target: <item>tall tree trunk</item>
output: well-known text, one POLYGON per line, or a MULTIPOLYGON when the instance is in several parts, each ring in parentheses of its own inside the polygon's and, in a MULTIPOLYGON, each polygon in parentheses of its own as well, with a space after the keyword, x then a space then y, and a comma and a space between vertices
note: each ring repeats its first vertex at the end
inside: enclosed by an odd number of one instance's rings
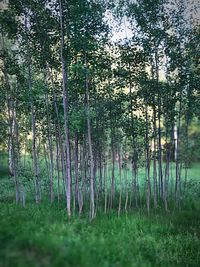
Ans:
POLYGON ((16 99, 15 104, 13 111, 14 127, 16 142, 16 158, 17 174, 19 182, 20 192, 20 199, 22 203, 22 205, 24 208, 26 204, 25 201, 25 197, 24 186, 23 181, 24 183, 22 176, 23 178, 22 170, 21 153, 20 148, 19 131, 19 126, 18 124, 16 111, 18 110, 18 102, 16 99))
MULTIPOLYGON (((186 151, 188 151, 189 147, 189 133, 188 135, 189 129, 188 131, 189 125, 189 114, 187 113, 189 113, 187 110, 186 119, 185 133, 185 137, 186 141, 185 139, 186 145, 186 151)), ((184 193, 185 193, 187 185, 188 175, 189 159, 189 158, 187 155, 185 158, 185 170, 184 185, 184 190, 183 188, 184 193)))
POLYGON ((112 109, 111 94, 109 94, 109 114, 110 118, 111 140, 111 153, 112 163, 111 180, 110 197, 110 209, 114 208, 113 207, 115 196, 115 129, 113 121, 114 113, 113 115, 112 109))
POLYGON ((67 68, 66 63, 65 65, 66 60, 64 57, 64 46, 65 48, 64 39, 63 19, 62 2, 61 0, 59 2, 60 23, 60 27, 61 45, 61 58, 62 70, 63 90, 63 97, 64 117, 65 138, 66 152, 66 165, 67 183, 66 181, 67 187, 67 209, 68 215, 70 218, 71 214, 71 163, 70 150, 69 129, 69 113, 68 92, 68 74, 66 68, 67 68))
POLYGON ((28 43, 28 33, 29 31, 28 26, 28 22, 27 13, 25 16, 25 27, 26 31, 27 47, 27 53, 28 73, 28 81, 29 97, 31 112, 32 132, 32 149, 33 165, 34 175, 35 181, 34 179, 35 185, 35 200, 37 204, 40 202, 40 198, 39 179, 39 171, 38 162, 37 151, 36 130, 35 115, 36 117, 34 104, 33 97, 32 79, 31 62, 31 58, 30 51, 28 43))
POLYGON ((102 197, 103 185, 103 181, 102 166, 102 153, 100 150, 99 155, 99 192, 101 197, 102 197))
POLYGON ((49 74, 51 81, 51 83, 53 91, 53 99, 54 107, 56 115, 56 123, 55 128, 56 126, 57 141, 59 145, 60 154, 61 160, 62 173, 63 189, 64 193, 66 196, 66 201, 67 199, 66 179, 66 170, 64 157, 63 142, 61 127, 61 123, 60 123, 58 107, 57 102, 55 91, 55 87, 54 85, 52 72, 51 71, 47 73, 49 74))
POLYGON ((107 197, 108 199, 107 194, 108 190, 107 188, 108 174, 108 170, 107 166, 106 159, 104 159, 104 212, 106 215, 107 211, 107 197))
POLYGON ((155 70, 156 80, 158 95, 158 132, 158 164, 159 182, 160 186, 159 191, 160 189, 160 195, 163 200, 164 198, 164 194, 163 190, 164 186, 163 179, 162 160, 162 147, 161 140, 162 136, 161 131, 161 107, 162 103, 161 98, 161 90, 159 84, 159 68, 158 61, 159 61, 157 48, 155 48, 155 70))
MULTIPOLYGON (((8 75, 5 62, 5 60, 3 57, 3 72, 5 80, 5 83, 7 87, 6 97, 8 113, 9 136, 8 145, 8 159, 10 175, 14 178, 15 188, 15 196, 16 204, 18 204, 20 200, 20 188, 16 170, 15 154, 14 133, 15 124, 14 115, 14 101, 12 95, 11 85, 10 84, 8 75)), ((3 34, 1 39, 2 41, 2 46, 3 50, 5 49, 4 44, 4 39, 3 34)))
POLYGON ((50 184, 50 177, 49 172, 50 174, 49 165, 49 156, 47 150, 48 152, 48 147, 47 149, 45 142, 43 145, 43 149, 45 164, 45 168, 48 181, 48 184, 50 184))
MULTIPOLYGON (((156 121, 157 117, 156 106, 156 96, 154 93, 153 98, 153 119, 152 117, 153 123, 153 180, 154 198, 154 207, 156 210, 157 206, 158 197, 157 190, 157 152, 156 154, 157 146, 157 130, 156 121)), ((154 62, 152 58, 151 65, 151 71, 152 81, 154 81, 155 77, 155 69, 154 62)), ((156 68, 156 70, 157 72, 158 70, 156 68)), ((157 79, 158 77, 158 76, 156 77, 157 79)), ((155 66, 157 67, 157 65, 155 66)), ((158 84, 158 81, 157 82, 158 84)))
POLYGON ((82 145, 80 145, 80 154, 79 158, 80 166, 80 175, 81 179, 80 183, 81 182, 79 190, 79 216, 81 215, 83 207, 85 195, 86 195, 85 182, 85 176, 84 165, 85 161, 84 154, 84 146, 82 145))
MULTIPOLYGON (((166 159, 165 174, 163 178, 163 185, 164 183, 163 190, 163 197, 165 210, 167 213, 168 209, 168 201, 167 203, 168 195, 168 186, 169 174, 169 170, 170 154, 170 147, 169 149, 166 145, 166 159)), ((168 144, 168 129, 166 128, 165 144, 168 144)))
MULTIPOLYGON (((138 159, 136 154, 135 136, 134 125, 133 108, 132 92, 132 88, 131 73, 131 67, 129 62, 129 99, 131 118, 131 123, 130 121, 131 127, 131 131, 132 151, 132 163, 131 170, 132 168, 133 189, 135 200, 136 208, 137 206, 137 183, 136 179, 137 167, 137 163, 138 159)), ((130 202, 131 204, 131 199, 130 202)))
POLYGON ((128 166, 125 164, 124 170, 124 174, 125 188, 125 208, 124 206, 125 212, 128 212, 127 208, 128 206, 129 195, 128 180, 127 174, 128 170, 128 166))
POLYGON ((111 181, 111 193, 110 206, 111 210, 113 207, 115 196, 115 153, 114 142, 113 138, 114 140, 113 134, 112 137, 111 151, 112 157, 112 166, 111 181))
POLYGON ((146 197, 146 201, 148 216, 150 213, 150 204, 151 190, 150 173, 150 156, 149 139, 149 131, 148 122, 149 124, 148 115, 148 105, 146 100, 145 107, 145 111, 146 129, 145 139, 146 147, 146 173, 147 185, 146 192, 147 190, 146 197))
POLYGON ((59 147, 58 132, 56 125, 56 120, 54 124, 55 125, 55 129, 56 145, 56 161, 57 177, 57 187, 58 187, 57 192, 58 196, 57 194, 58 202, 60 202, 60 162, 59 147))
POLYGON ((122 177, 121 166, 122 168, 121 163, 121 146, 119 146, 118 155, 118 161, 119 173, 120 185, 119 200, 118 214, 119 216, 121 211, 122 197, 122 177))
POLYGON ((180 209, 180 203, 181 185, 181 179, 180 162, 180 130, 181 122, 182 104, 182 94, 181 92, 180 101, 180 105, 178 113, 177 125, 175 122, 174 136, 175 142, 175 157, 176 173, 175 190, 175 199, 176 203, 180 209))
POLYGON ((75 186, 74 191, 75 189, 74 196, 74 204, 76 207, 76 200, 79 206, 79 212, 80 210, 80 203, 81 205, 80 201, 79 196, 80 198, 79 187, 79 173, 78 169, 79 171, 78 156, 78 134, 76 130, 74 140, 75 145, 74 143, 74 154, 75 170, 75 186))
POLYGON ((9 168, 11 177, 15 178, 14 179, 15 187, 15 194, 16 204, 19 204, 20 200, 20 184, 18 179, 17 168, 16 164, 17 164, 16 160, 15 145, 14 138, 15 124, 13 110, 13 104, 10 105, 10 100, 7 100, 8 104, 9 125, 9 168))
POLYGON ((127 176, 128 172, 128 166, 126 158, 127 145, 127 141, 125 141, 124 154, 124 173, 125 189, 125 212, 128 212, 127 208, 128 204, 129 197, 128 178, 127 176))
POLYGON ((94 194, 94 161, 92 144, 91 131, 91 124, 90 111, 89 92, 89 87, 88 74, 88 70, 86 52, 85 55, 85 81, 86 99, 86 106, 87 126, 88 142, 89 148, 90 166, 90 219, 93 220, 95 216, 95 211, 94 194))
POLYGON ((50 200, 52 204, 54 200, 54 164, 53 151, 51 127, 50 119, 49 108, 48 95, 47 88, 45 88, 45 101, 46 105, 47 123, 47 131, 48 143, 49 149, 50 167, 50 200))
POLYGON ((156 112, 155 101, 155 97, 154 95, 153 112, 153 134, 154 132, 153 139, 153 178, 154 186, 153 184, 154 192, 154 207, 156 210, 157 206, 157 168, 156 149, 157 149, 156 142, 157 138, 156 121, 156 112))

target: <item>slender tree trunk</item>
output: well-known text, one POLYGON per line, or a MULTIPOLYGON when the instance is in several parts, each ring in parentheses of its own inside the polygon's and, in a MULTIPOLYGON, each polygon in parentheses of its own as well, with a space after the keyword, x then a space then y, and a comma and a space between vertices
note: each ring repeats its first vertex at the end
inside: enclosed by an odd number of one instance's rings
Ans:
POLYGON ((128 165, 126 159, 127 143, 127 141, 125 141, 125 145, 124 150, 125 150, 124 159, 125 164, 124 165, 124 173, 125 189, 125 211, 127 214, 128 210, 127 209, 129 197, 128 179, 127 175, 128 169, 128 165))
MULTIPOLYGON (((167 146, 166 149, 166 159, 165 174, 163 178, 164 178, 163 181, 163 197, 165 210, 167 213, 168 209, 168 204, 167 200, 168 196, 168 186, 169 170, 170 154, 170 148, 169 150, 167 146)), ((166 130, 165 143, 168 144, 168 131, 166 127, 166 130)))
MULTIPOLYGON (((132 91, 131 71, 131 67, 129 63, 129 98, 130 106, 131 122, 131 129, 132 137, 131 135, 132 147, 132 154, 133 152, 132 161, 132 169, 133 185, 133 189, 135 200, 136 208, 137 206, 137 184, 136 179, 137 165, 137 161, 138 159, 136 153, 135 137, 134 130, 134 125, 133 108, 132 91)), ((131 199, 130 202, 131 204, 131 199)))
POLYGON ((48 180, 48 184, 50 184, 50 177, 49 172, 50 174, 49 165, 49 156, 47 150, 46 144, 44 142, 43 146, 43 150, 45 163, 45 168, 48 180))
POLYGON ((157 87, 158 95, 158 132, 158 166, 159 180, 160 186, 159 191, 160 189, 160 195, 163 200, 164 198, 164 193, 163 191, 164 187, 163 178, 162 161, 162 146, 161 141, 162 137, 161 128, 161 104, 162 106, 161 97, 161 90, 159 84, 159 76, 158 53, 157 49, 156 47, 155 56, 155 70, 157 87))
MULTIPOLYGON (((12 97, 12 92, 11 88, 4 58, 3 59, 3 72, 5 80, 5 83, 7 87, 6 98, 7 102, 8 116, 9 134, 8 147, 8 159, 10 175, 14 178, 15 188, 15 196, 16 204, 18 204, 20 200, 20 188, 16 170, 15 153, 14 134, 15 123, 14 116, 14 101, 12 97)), ((4 51, 4 41, 3 34, 1 39, 2 41, 2 47, 4 51)))
POLYGON ((48 143, 49 149, 50 167, 50 200, 52 204, 54 200, 54 166, 53 149, 52 141, 51 126, 50 119, 49 108, 48 95, 47 90, 46 88, 45 95, 46 110, 47 118, 47 129, 48 143))
POLYGON ((64 40, 63 17, 62 12, 63 14, 62 7, 62 2, 63 1, 59 0, 59 4, 60 22, 60 26, 61 46, 61 57, 62 69, 63 89, 63 97, 64 117, 65 138, 66 152, 66 169, 67 179, 66 183, 67 185, 67 209, 68 215, 70 218, 71 214, 71 165, 70 150, 69 129, 69 114, 68 93, 68 74, 66 68, 66 60, 64 57, 64 45, 65 47, 64 40))
MULTIPOLYGON (((81 167, 82 171, 82 180, 83 194, 83 198, 84 198, 83 202, 86 203, 88 202, 88 196, 86 180, 87 180, 87 161, 88 163, 87 157, 88 157, 87 153, 86 142, 83 142, 82 155, 82 165, 81 163, 82 169, 81 167)), ((87 138, 84 133, 83 138, 84 141, 87 138)))
POLYGON ((91 124, 90 111, 89 92, 89 87, 88 74, 88 70, 86 52, 85 55, 85 84, 86 96, 86 100, 87 124, 88 143, 89 147, 90 166, 90 219, 93 220, 95 216, 95 211, 94 194, 94 161, 92 144, 91 131, 91 124))
POLYGON ((58 108, 57 101, 56 97, 54 84, 53 79, 52 72, 50 72, 48 73, 50 77, 53 90, 53 99, 54 107, 56 115, 56 125, 57 141, 59 145, 60 155, 61 159, 62 175, 63 189, 64 193, 66 196, 66 201, 67 199, 66 180, 66 170, 64 157, 63 144, 62 140, 63 140, 62 136, 61 125, 59 117, 59 113, 58 108))
POLYGON ((13 110, 13 104, 10 105, 9 100, 8 101, 8 106, 9 124, 9 168, 11 177, 15 178, 14 179, 15 187, 15 194, 16 204, 19 204, 20 200, 20 186, 17 173, 16 158, 14 136, 14 132, 15 124, 13 114, 12 108, 13 110))
MULTIPOLYGON (((157 143, 156 141, 157 137, 156 122, 156 112, 155 101, 154 99, 153 116, 153 130, 154 134, 153 139, 153 176, 154 188, 153 186, 154 190, 154 207, 156 210, 157 206, 157 167, 156 150, 157 148, 156 143, 157 143)), ((155 96, 154 97, 155 99, 155 96)))
MULTIPOLYGON (((188 110, 186 116, 185 136, 186 147, 186 151, 188 151, 189 147, 189 137, 188 133, 189 123, 189 117, 188 110)), ((187 187, 188 173, 189 161, 187 155, 185 158, 185 171, 184 184, 184 188, 183 190, 185 194, 185 192, 187 187)))
POLYGON ((121 164, 121 147, 120 145, 118 152, 118 159, 119 173, 120 185, 119 200, 118 215, 120 215, 122 202, 122 179, 121 164))
POLYGON ((113 207, 115 196, 115 151, 113 137, 112 135, 112 143, 111 148, 112 152, 111 150, 112 156, 112 167, 111 182, 111 194, 110 206, 111 210, 113 207))
POLYGON ((146 201, 148 216, 150 213, 150 204, 151 190, 150 173, 150 153, 149 142, 149 138, 148 131, 149 133, 148 120, 148 107, 146 102, 145 105, 145 111, 146 127, 146 134, 145 138, 146 148, 146 170, 147 182, 147 186, 146 201))
POLYGON ((79 206, 79 212, 80 210, 80 203, 79 196, 80 198, 79 187, 79 170, 78 172, 79 167, 78 160, 78 134, 79 133, 75 132, 74 143, 75 143, 74 150, 74 154, 75 170, 75 184, 74 201, 76 207, 76 199, 79 206))
POLYGON ((103 153, 99 152, 99 189, 100 193, 99 191, 101 197, 102 197, 103 185, 103 181, 102 166, 102 154, 103 153))
POLYGON ((23 180, 22 167, 20 148, 19 131, 19 126, 17 120, 17 116, 16 111, 18 108, 18 103, 16 99, 16 103, 14 108, 13 109, 14 128, 16 139, 16 155, 17 177, 18 175, 17 179, 19 180, 20 194, 20 199, 22 203, 22 206, 25 207, 26 205, 25 200, 25 196, 23 180))
POLYGON ((160 112, 161 112, 159 109, 158 114, 158 166, 159 172, 160 188, 160 192, 161 198, 165 199, 164 198, 164 194, 163 196, 164 192, 163 187, 164 187, 163 178, 162 161, 162 153, 161 136, 161 119, 160 112))
POLYGON ((132 168, 133 184, 133 189, 135 201, 135 207, 138 208, 138 189, 137 176, 137 172, 138 166, 137 168, 136 163, 132 163, 132 168))
POLYGON ((176 203, 179 207, 180 209, 180 200, 181 188, 181 184, 180 177, 181 179, 180 162, 180 153, 179 149, 180 143, 180 130, 182 106, 182 95, 180 98, 180 105, 178 114, 178 118, 177 125, 175 124, 174 136, 175 142, 175 155, 176 173, 175 191, 175 199, 176 203))
MULTIPOLYGON (((157 192, 157 152, 156 154, 157 148, 156 144, 157 142, 157 130, 156 121, 157 117, 156 106, 156 96, 154 93, 153 100, 153 136, 153 178, 154 200, 154 207, 156 210, 157 206, 158 195, 157 192)), ((152 80, 153 82, 155 78, 155 68, 154 63, 152 58, 151 66, 151 70, 152 80)), ((157 67, 157 63, 156 66, 156 72, 158 71, 157 67)), ((158 79, 158 75, 156 78, 158 79)), ((157 79, 157 83, 158 85, 158 81, 157 79)))
POLYGON ((107 194, 108 190, 107 186, 108 174, 108 170, 106 160, 104 162, 104 190, 105 188, 104 197, 104 212, 106 215, 107 211, 107 198, 108 198, 107 194))
POLYGON ((59 149, 59 144, 58 135, 58 131, 56 125, 56 121, 55 123, 55 128, 56 144, 56 161, 57 177, 57 188, 58 186, 57 192, 58 196, 57 194, 58 202, 60 202, 60 164, 59 149))
POLYGON ((36 114, 35 113, 35 109, 33 99, 32 77, 31 62, 31 58, 30 51, 28 43, 28 24, 27 15, 25 15, 25 24, 27 43, 27 53, 28 73, 28 81, 29 97, 31 112, 32 132, 32 147, 33 167, 34 173, 35 181, 34 179, 35 185, 35 200, 37 204, 40 202, 40 197, 39 180, 39 176, 38 159, 37 154, 36 127, 35 118, 36 114))
POLYGON ((79 190, 79 216, 81 215, 83 207, 83 198, 84 198, 86 193, 85 188, 85 184, 84 167, 84 147, 80 145, 80 155, 79 159, 80 165, 80 172, 81 182, 80 180, 81 184, 79 190))
POLYGON ((128 184, 127 169, 128 168, 126 164, 125 165, 124 169, 124 173, 125 187, 125 208, 124 206, 125 210, 126 214, 128 211, 127 209, 129 197, 128 184))

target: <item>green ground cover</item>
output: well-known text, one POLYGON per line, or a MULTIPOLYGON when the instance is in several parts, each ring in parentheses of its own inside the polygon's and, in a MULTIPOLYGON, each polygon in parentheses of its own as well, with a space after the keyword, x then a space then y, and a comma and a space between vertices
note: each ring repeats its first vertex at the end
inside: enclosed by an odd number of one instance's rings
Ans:
POLYGON ((188 197, 183 200, 181 212, 171 208, 169 214, 163 213, 162 209, 156 212, 152 211, 151 216, 147 218, 145 208, 138 211, 132 210, 127 214, 122 213, 120 217, 113 211, 107 215, 99 212, 95 220, 90 223, 88 219, 88 214, 84 214, 82 218, 73 215, 70 221, 68 221, 65 207, 65 203, 55 203, 51 206, 45 198, 39 206, 27 199, 26 209, 15 205, 14 198, 12 181, 8 178, 8 169, 1 166, 0 178, 0 267, 48 267, 72 266, 83 267, 99 267, 170 266, 200 266, 200 193, 199 180, 200 166, 197 164, 192 166, 188 171, 188 197))
POLYGON ((92 266, 106 267, 123 266, 199 266, 200 262, 200 227, 199 229, 200 216, 199 209, 187 211, 181 211, 177 216, 177 213, 154 215, 148 218, 143 214, 138 213, 124 214, 119 217, 114 213, 109 215, 99 216, 90 224, 87 218, 72 218, 70 222, 67 221, 66 212, 63 207, 53 206, 44 203, 39 206, 32 204, 28 204, 26 208, 16 207, 15 204, 0 204, 0 266, 5 267, 16 266, 21 267, 52 266, 92 266))

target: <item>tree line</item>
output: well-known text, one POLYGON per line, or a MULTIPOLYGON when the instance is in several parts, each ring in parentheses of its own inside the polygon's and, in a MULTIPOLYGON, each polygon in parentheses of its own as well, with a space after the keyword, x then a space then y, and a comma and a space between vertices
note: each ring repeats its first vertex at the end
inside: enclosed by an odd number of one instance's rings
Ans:
POLYGON ((76 0, 28 0, 10 0, 7 8, 0 13, 1 27, 1 81, 0 100, 1 148, 7 151, 10 175, 14 183, 16 203, 25 206, 27 197, 33 196, 37 205, 47 196, 51 203, 66 201, 67 215, 71 216, 72 212, 88 212, 91 220, 100 209, 106 213, 114 209, 119 213, 146 206, 148 213, 162 205, 167 213, 171 203, 179 208, 187 187, 187 171, 190 163, 188 155, 190 147, 189 128, 193 118, 199 119, 199 30, 198 21, 193 21, 182 0, 173 2, 160 0, 115 1, 95 0, 88 1, 76 0), (124 30, 126 37, 116 42, 112 41, 112 27, 107 14, 112 14, 115 20, 124 30), (126 33, 126 24, 131 28, 132 36, 126 33))

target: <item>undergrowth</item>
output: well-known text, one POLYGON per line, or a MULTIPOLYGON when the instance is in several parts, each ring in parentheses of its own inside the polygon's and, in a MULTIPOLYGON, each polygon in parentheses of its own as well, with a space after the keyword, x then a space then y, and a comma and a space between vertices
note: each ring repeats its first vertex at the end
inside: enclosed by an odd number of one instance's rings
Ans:
POLYGON ((107 215, 99 214, 93 222, 89 223, 87 216, 80 218, 74 216, 68 221, 65 208, 56 205, 50 206, 47 202, 37 206, 29 203, 25 209, 10 203, 0 205, 0 266, 5 267, 34 267, 38 266, 45 267, 75 266, 80 267, 105 267, 164 266, 200 266, 200 231, 199 227, 200 217, 198 210, 194 211, 180 211, 179 213, 173 212, 167 215, 161 214, 153 214, 149 217, 138 212, 119 216, 114 212, 107 215))

